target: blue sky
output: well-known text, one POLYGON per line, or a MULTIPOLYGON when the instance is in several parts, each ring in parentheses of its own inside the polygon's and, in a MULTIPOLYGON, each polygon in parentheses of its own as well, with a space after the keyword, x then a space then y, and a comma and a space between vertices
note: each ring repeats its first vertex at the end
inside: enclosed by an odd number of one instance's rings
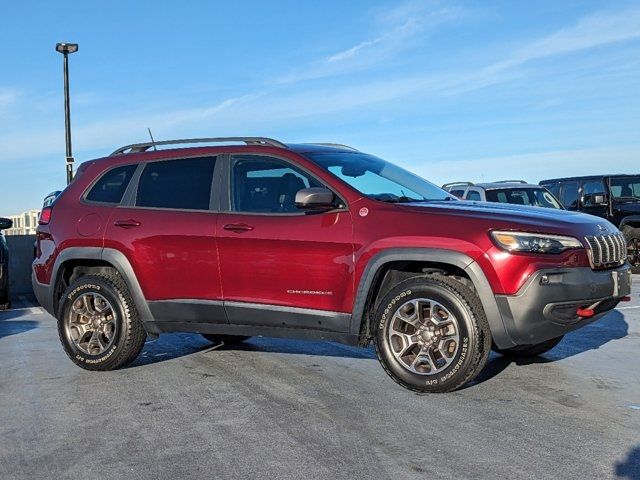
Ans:
POLYGON ((108 154, 120 145, 147 140, 147 126, 157 139, 204 136, 265 135, 292 142, 323 141, 346 143, 400 164, 439 184, 447 181, 522 178, 533 181, 560 175, 640 171, 640 6, 639 2, 529 1, 440 2, 436 1, 292 1, 176 2, 148 1, 20 2, 3 0, 0 4, 0 38, 4 47, 0 69, 0 215, 39 207, 45 194, 65 185, 61 58, 53 49, 57 41, 79 42, 81 50, 71 57, 73 151, 78 162, 108 154))

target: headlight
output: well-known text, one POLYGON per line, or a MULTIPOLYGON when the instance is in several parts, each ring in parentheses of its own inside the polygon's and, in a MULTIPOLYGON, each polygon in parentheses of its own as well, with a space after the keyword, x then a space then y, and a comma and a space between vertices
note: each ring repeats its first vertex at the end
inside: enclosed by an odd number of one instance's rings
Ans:
POLYGON ((577 238, 550 234, 539 234, 523 232, 501 231, 492 231, 490 234, 495 244, 499 247, 508 251, 538 253, 560 253, 568 249, 583 248, 582 244, 577 238))

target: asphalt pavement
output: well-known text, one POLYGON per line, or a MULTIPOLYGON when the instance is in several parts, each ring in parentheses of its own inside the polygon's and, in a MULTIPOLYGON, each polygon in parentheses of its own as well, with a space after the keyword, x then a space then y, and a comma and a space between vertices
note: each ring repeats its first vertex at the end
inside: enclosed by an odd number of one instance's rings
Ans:
POLYGON ((617 478, 640 479, 640 276, 635 276, 633 300, 595 323, 569 335, 554 350, 533 361, 512 362, 496 354, 476 383, 451 394, 417 395, 399 388, 380 368, 372 349, 361 349, 330 343, 254 338, 239 347, 215 347, 196 334, 168 334, 147 343, 140 357, 128 368, 112 372, 87 372, 73 365, 60 347, 54 319, 25 296, 16 302, 12 311, 0 312, 0 479, 280 479, 364 479, 489 478, 494 479, 617 478))

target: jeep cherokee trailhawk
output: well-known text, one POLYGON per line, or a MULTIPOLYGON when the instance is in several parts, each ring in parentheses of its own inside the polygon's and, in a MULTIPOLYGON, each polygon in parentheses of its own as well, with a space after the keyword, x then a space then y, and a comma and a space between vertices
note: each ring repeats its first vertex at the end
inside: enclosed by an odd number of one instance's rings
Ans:
POLYGON ((73 362, 87 370, 111 370, 127 364, 139 354, 147 336, 179 331, 200 333, 213 342, 234 343, 255 335, 327 340, 365 346, 372 342, 383 368, 398 384, 419 392, 452 391, 473 379, 484 368, 491 348, 508 355, 537 355, 554 347, 565 334, 602 316, 629 295, 631 279, 623 235, 608 221, 580 213, 505 204, 464 202, 419 177, 381 159, 345 146, 330 144, 284 144, 271 139, 242 137, 155 142, 122 147, 108 157, 82 163, 73 182, 42 212, 33 267, 33 287, 42 306, 57 318, 62 345, 73 362), (204 146, 154 150, 160 145, 210 143, 204 146))

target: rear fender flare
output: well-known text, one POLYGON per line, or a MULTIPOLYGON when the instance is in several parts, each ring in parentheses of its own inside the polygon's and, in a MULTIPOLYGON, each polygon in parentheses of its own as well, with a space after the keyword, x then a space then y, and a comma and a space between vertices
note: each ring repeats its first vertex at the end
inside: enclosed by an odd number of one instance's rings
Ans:
MULTIPOLYGON (((124 280, 132 297, 141 320, 142 320, 148 333, 155 334, 159 333, 149 324, 154 320, 132 266, 126 256, 121 252, 115 249, 96 247, 71 247, 61 251, 55 261, 51 277, 52 281, 49 287, 50 305, 54 305, 55 286, 59 278, 60 267, 66 262, 70 260, 84 260, 82 259, 101 260, 107 262, 117 270, 124 280)), ((51 312, 55 317, 55 312, 51 312)))

